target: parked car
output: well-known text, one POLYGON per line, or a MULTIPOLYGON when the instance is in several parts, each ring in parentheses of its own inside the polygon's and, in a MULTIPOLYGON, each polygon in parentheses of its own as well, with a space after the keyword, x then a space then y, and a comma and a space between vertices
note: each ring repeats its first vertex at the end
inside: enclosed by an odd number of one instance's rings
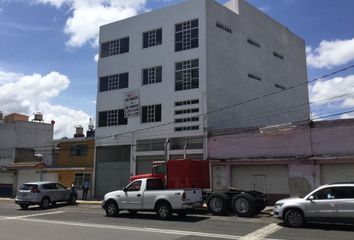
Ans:
POLYGON ((303 198, 289 198, 280 200, 275 203, 274 212, 274 216, 283 220, 285 224, 290 227, 301 227, 307 222, 316 222, 339 223, 347 223, 354 224, 354 183, 336 183, 322 186, 316 189, 303 198))
POLYGON ((54 205, 58 202, 66 202, 69 204, 75 204, 77 197, 77 192, 72 188, 67 188, 62 185, 58 183, 50 182, 29 182, 31 183, 26 183, 21 186, 18 190, 16 195, 15 202, 17 204, 23 209, 27 209, 31 205, 39 205, 42 209, 46 209, 54 205))
POLYGON ((157 178, 147 178, 143 179, 139 179, 132 182, 122 190, 114 191, 106 194, 102 203, 102 207, 105 211, 108 217, 117 216, 120 210, 127 210, 132 214, 138 211, 156 211, 157 215, 162 219, 169 219, 174 212, 181 216, 185 215, 187 211, 202 206, 202 194, 201 189, 176 189, 166 190, 161 180, 157 178))

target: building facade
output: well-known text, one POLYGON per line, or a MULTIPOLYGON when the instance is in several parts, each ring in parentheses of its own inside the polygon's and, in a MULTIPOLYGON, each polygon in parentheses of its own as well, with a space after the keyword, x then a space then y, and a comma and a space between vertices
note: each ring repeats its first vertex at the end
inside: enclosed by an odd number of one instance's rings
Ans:
POLYGON ((309 117, 307 84, 285 91, 289 87, 307 82, 304 41, 286 28, 243 0, 233 0, 221 5, 212 0, 193 0, 102 26, 100 30, 100 57, 98 63, 98 75, 96 147, 96 195, 100 196, 127 183, 130 175, 150 171, 152 161, 186 157, 198 159, 208 159, 207 133, 211 131, 227 128, 258 126, 305 120, 309 117), (299 106, 295 110, 274 116, 268 113, 299 106))
POLYGON ((45 178, 42 174, 41 169, 47 165, 52 164, 52 151, 53 129, 53 125, 46 123, 33 121, 29 121, 29 117, 21 114, 14 113, 6 116, 0 120, 0 193, 3 195, 12 195, 21 184, 27 181, 41 180, 45 178))
MULTIPOLYGON (((57 149, 56 155, 57 155, 56 159, 53 163, 53 165, 48 167, 49 168, 44 169, 45 173, 51 174, 53 177, 53 181, 58 182, 67 187, 70 187, 73 183, 79 194, 80 199, 81 198, 82 192, 82 187, 84 182, 89 182, 92 187, 92 182, 94 162, 94 158, 95 144, 94 137, 79 137, 77 138, 55 140, 54 143, 57 149)), ((89 193, 90 197, 92 192, 90 188, 89 193)))
POLYGON ((208 153, 211 164, 213 189, 224 189, 230 186, 242 189, 251 189, 266 192, 272 201, 288 196, 304 196, 313 189, 321 185, 337 182, 352 182, 354 178, 354 149, 351 145, 354 141, 354 119, 323 121, 291 125, 281 126, 265 129, 252 128, 240 129, 231 129, 212 132, 208 140, 208 153))

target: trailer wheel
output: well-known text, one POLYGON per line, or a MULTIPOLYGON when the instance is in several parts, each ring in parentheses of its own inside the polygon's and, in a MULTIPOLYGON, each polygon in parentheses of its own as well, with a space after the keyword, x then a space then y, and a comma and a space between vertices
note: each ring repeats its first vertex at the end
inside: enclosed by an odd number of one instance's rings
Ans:
POLYGON ((229 197, 226 194, 222 193, 216 193, 212 194, 208 197, 207 202, 208 211, 214 215, 226 215, 229 209, 230 201, 229 197))
POLYGON ((241 193, 232 198, 232 202, 231 204, 234 211, 239 217, 250 217, 256 214, 256 207, 255 200, 253 196, 247 193, 241 193))

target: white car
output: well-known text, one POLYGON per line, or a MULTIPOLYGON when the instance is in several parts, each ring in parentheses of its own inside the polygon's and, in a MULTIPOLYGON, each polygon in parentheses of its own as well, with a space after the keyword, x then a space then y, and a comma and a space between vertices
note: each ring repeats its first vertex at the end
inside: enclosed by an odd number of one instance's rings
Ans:
POLYGON ((145 179, 139 179, 132 182, 122 190, 114 191, 106 194, 102 203, 102 207, 105 211, 107 216, 117 216, 120 210, 127 210, 131 213, 135 213, 138 211, 156 211, 157 215, 162 219, 169 219, 174 212, 182 216, 186 214, 188 209, 189 210, 202 206, 202 194, 201 189, 179 189, 167 190, 165 189, 161 180, 157 178, 147 178, 145 179))
POLYGON ((345 223, 354 224, 354 183, 336 183, 334 184, 325 185, 316 189, 303 198, 289 198, 280 200, 275 203, 273 212, 275 217, 282 219, 287 226, 294 227, 301 227, 307 222, 345 223))
POLYGON ((56 204, 56 202, 66 202, 69 204, 75 204, 77 197, 77 192, 71 188, 67 188, 62 185, 58 183, 52 182, 29 182, 31 183, 26 183, 21 186, 17 192, 15 200, 15 203, 19 205, 23 209, 27 209, 31 205, 39 205, 42 209, 46 209, 56 204))

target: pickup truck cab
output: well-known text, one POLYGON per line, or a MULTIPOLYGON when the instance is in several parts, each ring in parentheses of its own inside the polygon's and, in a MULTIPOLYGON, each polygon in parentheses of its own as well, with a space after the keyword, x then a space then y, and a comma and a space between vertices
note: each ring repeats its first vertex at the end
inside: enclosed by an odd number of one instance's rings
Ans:
POLYGON ((102 203, 102 207, 105 211, 108 217, 117 216, 120 210, 127 210, 133 214, 139 211, 156 211, 157 215, 162 219, 167 219, 171 217, 173 213, 177 213, 179 215, 185 215, 187 211, 193 209, 202 205, 202 194, 201 189, 180 189, 166 190, 161 180, 157 178, 147 178, 143 179, 139 179, 132 182, 122 190, 110 192, 105 195, 102 203))

